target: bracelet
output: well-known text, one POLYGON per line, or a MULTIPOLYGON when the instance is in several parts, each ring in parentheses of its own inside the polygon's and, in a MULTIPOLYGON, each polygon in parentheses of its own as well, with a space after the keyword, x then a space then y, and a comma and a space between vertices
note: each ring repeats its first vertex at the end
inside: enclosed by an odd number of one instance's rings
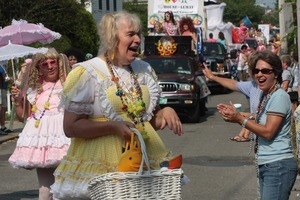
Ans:
POLYGON ((212 79, 213 75, 212 75, 208 77, 210 78, 208 79, 212 79))
POLYGON ((245 128, 247 121, 248 123, 249 118, 245 118, 241 125, 244 129, 245 128))
POLYGON ((249 121, 250 120, 254 119, 253 113, 252 115, 251 113, 248 117, 249 121))

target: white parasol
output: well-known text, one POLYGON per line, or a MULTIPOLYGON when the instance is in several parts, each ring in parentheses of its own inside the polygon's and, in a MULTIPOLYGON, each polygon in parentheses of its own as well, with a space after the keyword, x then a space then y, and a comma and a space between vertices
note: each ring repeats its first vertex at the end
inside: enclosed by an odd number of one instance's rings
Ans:
POLYGON ((16 78, 13 60, 16 58, 20 58, 25 56, 32 55, 38 53, 46 53, 48 50, 48 48, 35 48, 27 46, 15 44, 13 44, 9 41, 7 45, 2 47, 0 47, 0 61, 2 61, 11 60, 12 64, 13 76, 14 82, 16 79, 16 78))

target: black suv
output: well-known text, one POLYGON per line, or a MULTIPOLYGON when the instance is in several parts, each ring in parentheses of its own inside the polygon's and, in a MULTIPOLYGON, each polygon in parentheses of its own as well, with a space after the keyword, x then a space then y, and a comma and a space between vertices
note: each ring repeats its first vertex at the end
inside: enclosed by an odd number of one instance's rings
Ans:
MULTIPOLYGON (((178 48, 175 52, 179 51, 181 53, 165 56, 152 54, 150 51, 151 47, 150 43, 146 43, 145 50, 146 54, 143 60, 149 63, 155 71, 158 77, 159 84, 161 88, 162 92, 159 102, 160 106, 164 107, 168 106, 173 108, 181 118, 184 117, 190 122, 196 123, 200 121, 200 116, 205 115, 205 107, 206 99, 204 98, 200 99, 200 87, 197 82, 198 76, 203 75, 202 71, 198 71, 199 62, 196 55, 191 53, 187 51, 187 47, 180 49, 180 45, 178 42, 178 48), (186 51, 187 55, 182 54, 186 51)), ((189 43, 189 48, 191 47, 191 43, 189 43)), ((153 50, 157 47, 152 47, 153 50)), ((175 39, 180 36, 174 37, 175 39)), ((144 39, 147 40, 147 37, 144 39)))
MULTIPOLYGON (((211 70, 214 74, 214 75, 227 78, 231 78, 230 68, 229 63, 229 57, 230 57, 226 50, 222 44, 217 42, 203 42, 203 54, 206 64, 211 70)), ((223 92, 227 92, 228 90, 216 82, 214 81, 208 81, 207 86, 212 90, 219 89, 221 88, 223 92)))

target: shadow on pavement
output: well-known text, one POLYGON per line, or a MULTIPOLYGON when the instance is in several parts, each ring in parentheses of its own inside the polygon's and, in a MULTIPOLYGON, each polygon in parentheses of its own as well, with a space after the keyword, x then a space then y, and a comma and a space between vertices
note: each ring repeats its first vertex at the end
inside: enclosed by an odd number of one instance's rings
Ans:
POLYGON ((253 158, 246 156, 221 156, 217 157, 207 156, 198 156, 196 157, 187 157, 183 159, 183 162, 187 164, 194 165, 202 166, 221 167, 233 167, 253 165, 254 167, 254 162, 253 158))
POLYGON ((4 194, 0 194, 0 199, 7 200, 17 200, 26 199, 24 198, 29 199, 37 199, 38 197, 38 190, 29 190, 25 191, 18 191, 11 193, 4 194))

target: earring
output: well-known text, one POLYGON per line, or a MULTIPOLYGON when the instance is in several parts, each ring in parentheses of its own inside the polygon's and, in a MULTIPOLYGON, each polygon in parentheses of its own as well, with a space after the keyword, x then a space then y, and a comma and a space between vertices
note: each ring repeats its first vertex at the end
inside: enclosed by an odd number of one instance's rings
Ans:
POLYGON ((114 53, 112 53, 111 56, 111 60, 115 59, 114 58, 114 53))

